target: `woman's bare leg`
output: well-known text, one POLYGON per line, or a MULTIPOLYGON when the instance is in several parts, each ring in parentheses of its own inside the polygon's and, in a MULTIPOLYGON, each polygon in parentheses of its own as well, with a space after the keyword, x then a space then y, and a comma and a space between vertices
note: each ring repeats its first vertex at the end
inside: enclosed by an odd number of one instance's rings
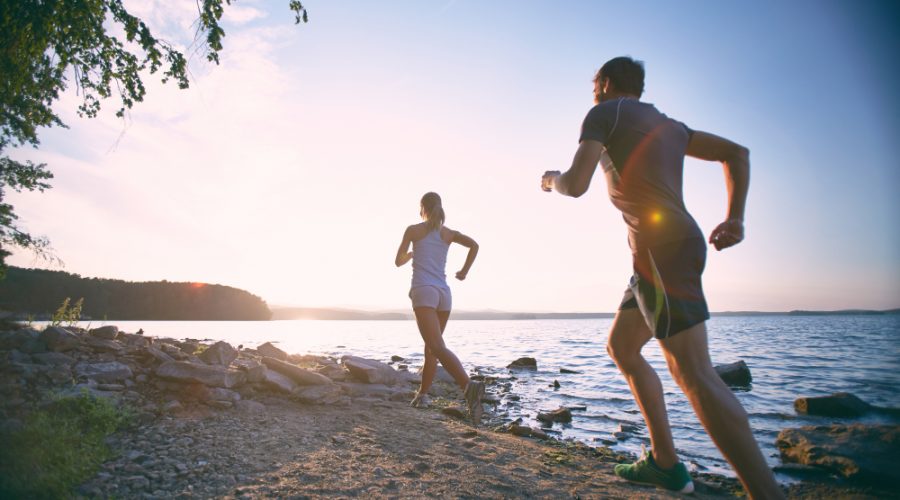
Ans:
MULTIPOLYGON (((439 314, 434 308, 424 307, 418 307, 414 309, 418 327, 427 348, 452 376, 460 388, 464 390, 469 381, 469 378, 456 355, 445 346, 442 336, 443 328, 446 324, 446 320, 442 323, 439 318, 439 314)), ((425 381, 423 369, 423 386, 425 381)))
MULTIPOLYGON (((426 343, 425 350, 425 359, 422 371, 422 378, 420 387, 418 391, 419 396, 427 394, 433 382, 437 368, 438 359, 426 343)), ((441 335, 443 335, 451 311, 436 311, 440 326, 441 335)))

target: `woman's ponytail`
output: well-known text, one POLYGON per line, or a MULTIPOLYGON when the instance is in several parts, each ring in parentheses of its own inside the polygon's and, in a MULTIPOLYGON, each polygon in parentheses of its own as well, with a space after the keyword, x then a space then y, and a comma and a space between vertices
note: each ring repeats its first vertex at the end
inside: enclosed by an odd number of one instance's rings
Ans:
POLYGON ((442 206, 442 202, 440 196, 436 193, 432 192, 428 192, 421 198, 421 205, 425 216, 427 228, 432 231, 439 229, 444 224, 445 218, 445 213, 442 206))

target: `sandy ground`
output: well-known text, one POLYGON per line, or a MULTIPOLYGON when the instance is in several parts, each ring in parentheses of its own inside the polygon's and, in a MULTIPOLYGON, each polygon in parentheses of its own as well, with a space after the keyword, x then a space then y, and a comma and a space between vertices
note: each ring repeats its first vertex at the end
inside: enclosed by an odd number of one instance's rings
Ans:
MULTIPOLYGON (((201 405, 188 406, 151 424, 120 436, 113 444, 122 451, 120 458, 104 466, 104 471, 79 489, 84 496, 113 496, 131 498, 214 497, 237 498, 343 498, 356 497, 401 498, 725 498, 741 492, 735 481, 711 476, 694 479, 698 490, 692 495, 677 495, 654 487, 630 484, 612 475, 613 464, 627 459, 604 448, 596 449, 572 443, 532 440, 473 426, 442 414, 438 409, 412 409, 404 402, 358 399, 345 406, 308 405, 272 396, 253 408, 217 410, 201 405)), ((794 498, 872 498, 878 495, 856 490, 822 485, 795 486, 790 492, 794 498)))

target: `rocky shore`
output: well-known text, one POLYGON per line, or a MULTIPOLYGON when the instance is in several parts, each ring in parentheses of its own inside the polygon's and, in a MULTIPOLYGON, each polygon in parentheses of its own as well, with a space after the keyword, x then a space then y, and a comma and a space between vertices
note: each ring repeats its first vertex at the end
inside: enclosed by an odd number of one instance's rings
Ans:
MULTIPOLYGON (((268 342, 252 350, 219 342, 155 338, 107 326, 89 331, 51 326, 41 331, 24 328, 0 333, 0 435, 14 435, 51 394, 92 394, 133 410, 134 426, 107 439, 115 454, 92 478, 74 488, 75 497, 167 498, 345 497, 365 495, 379 497, 549 497, 664 498, 675 495, 654 488, 627 483, 612 475, 613 464, 634 459, 606 448, 555 439, 544 429, 525 427, 486 410, 483 426, 475 428, 465 420, 458 388, 441 376, 433 387, 433 407, 419 410, 408 406, 419 379, 400 358, 382 361, 350 356, 339 358, 286 353, 268 342)), ((846 497, 861 498, 890 496, 892 490, 819 479, 790 485, 788 493, 797 498, 846 497)), ((701 474, 696 478, 698 498, 728 497, 742 494, 736 480, 701 474)), ((569 408, 541 414, 548 425, 571 418, 569 408)), ((502 392, 502 381, 486 380, 490 392, 502 392)))

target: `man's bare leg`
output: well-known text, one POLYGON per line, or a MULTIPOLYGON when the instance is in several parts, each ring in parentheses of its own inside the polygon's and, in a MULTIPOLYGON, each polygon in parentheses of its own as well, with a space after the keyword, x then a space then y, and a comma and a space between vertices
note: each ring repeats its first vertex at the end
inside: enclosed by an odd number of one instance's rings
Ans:
POLYGON ((752 434, 747 415, 741 404, 715 371, 709 356, 707 335, 705 323, 701 323, 668 338, 660 340, 670 370, 675 380, 685 393, 700 421, 714 442, 736 472, 745 489, 753 499, 772 499, 785 498, 764 458, 752 434))
POLYGON ((678 462, 667 414, 662 386, 659 377, 641 353, 641 349, 653 336, 639 310, 635 309, 618 310, 612 326, 607 346, 607 350, 624 376, 641 411, 649 431, 654 461, 661 467, 667 469, 672 467, 678 462))

